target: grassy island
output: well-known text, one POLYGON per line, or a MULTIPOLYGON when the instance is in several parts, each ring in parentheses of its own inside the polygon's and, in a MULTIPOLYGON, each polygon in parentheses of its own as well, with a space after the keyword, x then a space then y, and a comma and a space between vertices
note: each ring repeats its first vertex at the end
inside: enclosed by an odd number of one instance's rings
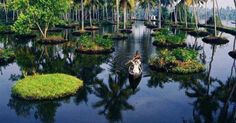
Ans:
POLYGON ((103 36, 97 35, 94 37, 86 35, 84 35, 80 37, 79 42, 79 48, 77 50, 78 52, 88 54, 97 54, 110 53, 114 50, 113 47, 113 41, 111 39, 107 38, 103 38, 103 36))
POLYGON ((12 94, 15 96, 28 100, 48 100, 60 98, 71 95, 75 94, 83 85, 83 81, 72 76, 64 74, 47 74, 43 75, 40 75, 28 76, 21 80, 17 81, 15 85, 12 88, 12 94))
POLYGON ((157 70, 163 71, 180 74, 184 74, 195 73, 200 72, 205 70, 205 69, 204 65, 200 63, 197 59, 198 54, 197 51, 185 48, 178 48, 171 51, 167 49, 162 50, 149 59, 149 63, 151 68, 157 70))
POLYGON ((186 38, 185 34, 181 34, 175 35, 169 33, 168 29, 161 29, 160 31, 156 32, 155 31, 155 35, 153 45, 160 47, 182 47, 186 46, 185 40, 184 39, 186 38))

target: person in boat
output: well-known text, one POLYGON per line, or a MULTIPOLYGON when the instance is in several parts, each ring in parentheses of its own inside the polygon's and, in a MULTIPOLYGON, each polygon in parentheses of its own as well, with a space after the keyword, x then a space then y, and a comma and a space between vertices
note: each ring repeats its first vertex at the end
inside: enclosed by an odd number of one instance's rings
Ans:
POLYGON ((140 75, 141 73, 141 56, 139 52, 137 50, 136 53, 133 57, 133 59, 129 61, 130 64, 131 62, 133 66, 131 70, 133 71, 129 71, 131 74, 136 75, 140 75))

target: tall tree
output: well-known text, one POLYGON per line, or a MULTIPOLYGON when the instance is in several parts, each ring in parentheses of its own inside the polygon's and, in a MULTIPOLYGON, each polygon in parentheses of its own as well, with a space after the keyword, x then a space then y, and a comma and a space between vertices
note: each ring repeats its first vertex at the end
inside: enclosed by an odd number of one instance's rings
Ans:
POLYGON ((131 9, 134 9, 136 4, 136 0, 121 0, 121 5, 123 9, 123 28, 126 29, 127 17, 127 9, 128 5, 131 9))

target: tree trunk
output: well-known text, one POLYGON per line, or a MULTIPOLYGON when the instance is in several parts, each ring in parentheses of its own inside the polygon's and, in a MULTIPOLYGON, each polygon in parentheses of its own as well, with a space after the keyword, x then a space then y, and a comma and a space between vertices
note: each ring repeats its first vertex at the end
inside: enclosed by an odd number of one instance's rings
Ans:
POLYGON ((106 7, 102 6, 102 20, 105 20, 105 8, 106 7))
POLYGON ((162 11, 161 4, 161 0, 159 0, 158 7, 159 11, 158 12, 158 20, 159 28, 161 28, 162 22, 161 15, 162 17, 162 11))
POLYGON ((105 9, 106 13, 106 20, 108 20, 108 12, 107 3, 108 5, 107 0, 106 1, 105 9))
POLYGON ((90 27, 92 27, 92 16, 91 18, 92 14, 91 11, 92 11, 90 6, 89 11, 89 15, 90 27))
POLYGON ((195 0, 193 0, 193 12, 195 20, 195 26, 198 31, 198 20, 195 6, 195 0))
POLYGON ((217 36, 216 25, 216 21, 215 8, 215 0, 213 0, 213 11, 214 25, 214 36, 217 36))
POLYGON ((117 17, 117 30, 116 30, 118 33, 119 29, 119 0, 116 0, 116 5, 117 17))
POLYGON ((187 10, 187 6, 186 4, 184 8, 185 16, 185 27, 188 28, 188 15, 187 10))
POLYGON ((123 8, 123 29, 126 29, 126 24, 127 14, 126 16, 127 12, 127 2, 126 1, 122 3, 123 5, 122 4, 123 8))
POLYGON ((4 4, 3 2, 3 4, 5 15, 5 22, 8 22, 8 13, 7 6, 7 2, 6 0, 4 4))
POLYGON ((81 18, 82 21, 80 22, 82 22, 81 27, 82 25, 81 30, 84 30, 84 9, 83 0, 81 0, 81 15, 82 13, 81 18))
POLYGON ((207 1, 205 4, 205 24, 207 24, 208 15, 207 12, 207 1))
POLYGON ((148 10, 147 15, 148 21, 150 21, 150 5, 149 0, 148 1, 148 8, 147 12, 148 10))

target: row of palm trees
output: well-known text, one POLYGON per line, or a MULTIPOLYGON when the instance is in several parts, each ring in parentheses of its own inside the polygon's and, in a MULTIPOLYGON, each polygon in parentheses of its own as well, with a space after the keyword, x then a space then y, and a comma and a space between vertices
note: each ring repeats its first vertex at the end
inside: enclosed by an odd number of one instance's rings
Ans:
MULTIPOLYGON (((188 19, 187 12, 190 6, 191 7, 193 8, 193 14, 195 19, 196 29, 198 29, 198 19, 197 15, 196 6, 201 4, 205 4, 209 1, 207 0, 154 0, 73 0, 72 2, 71 9, 68 13, 66 13, 64 17, 66 21, 67 20, 81 21, 81 30, 84 30, 84 20, 86 19, 90 21, 90 26, 92 26, 92 20, 96 20, 94 19, 100 20, 101 18, 104 20, 112 20, 112 22, 117 24, 117 30, 119 30, 120 20, 120 13, 122 10, 123 14, 123 28, 126 29, 127 17, 131 17, 134 16, 136 6, 141 6, 145 11, 145 19, 149 21, 150 21, 150 17, 151 9, 156 8, 158 9, 158 14, 159 28, 161 28, 162 14, 162 7, 174 7, 174 21, 176 25, 178 22, 178 5, 180 4, 184 4, 184 11, 186 27, 187 27, 188 23, 188 19)), ((0 3, 0 7, 5 13, 5 19, 7 23, 8 21, 8 14, 10 9, 7 4, 11 2, 11 0, 1 0, 0 3)), ((218 5, 216 0, 212 0, 213 6, 213 16, 215 20, 216 18, 216 9, 215 9, 218 5)), ((236 0, 233 1, 236 3, 236 0)), ((15 15, 13 15, 14 19, 15 15)), ((17 12, 12 12, 15 13, 17 12)), ((216 24, 215 27, 216 29, 216 24)))

